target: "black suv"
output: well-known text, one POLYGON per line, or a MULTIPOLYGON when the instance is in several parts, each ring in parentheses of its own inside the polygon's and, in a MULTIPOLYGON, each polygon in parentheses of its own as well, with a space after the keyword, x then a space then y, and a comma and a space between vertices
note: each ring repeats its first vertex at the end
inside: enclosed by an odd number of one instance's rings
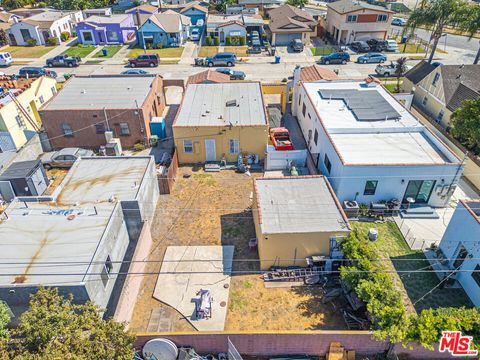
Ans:
POLYGON ((350 45, 351 49, 358 53, 363 53, 368 52, 371 50, 369 45, 364 41, 355 41, 357 42, 352 42, 350 45))
POLYGON ((43 76, 48 76, 54 78, 58 77, 57 73, 55 71, 49 70, 39 67, 24 67, 19 70, 19 77, 30 78, 37 78, 43 76))
POLYGON ((381 52, 386 50, 387 48, 387 42, 384 40, 371 39, 367 41, 367 43, 370 47, 371 51, 377 52, 381 52))

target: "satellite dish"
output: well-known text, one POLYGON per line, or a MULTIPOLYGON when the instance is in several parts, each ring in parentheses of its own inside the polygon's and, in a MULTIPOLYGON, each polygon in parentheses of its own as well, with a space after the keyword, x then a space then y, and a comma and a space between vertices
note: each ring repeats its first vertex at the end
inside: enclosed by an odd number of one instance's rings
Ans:
POLYGON ((144 359, 151 360, 176 360, 178 356, 178 349, 176 345, 171 341, 167 339, 163 338, 157 338, 149 341, 145 344, 142 350, 143 355, 144 359))

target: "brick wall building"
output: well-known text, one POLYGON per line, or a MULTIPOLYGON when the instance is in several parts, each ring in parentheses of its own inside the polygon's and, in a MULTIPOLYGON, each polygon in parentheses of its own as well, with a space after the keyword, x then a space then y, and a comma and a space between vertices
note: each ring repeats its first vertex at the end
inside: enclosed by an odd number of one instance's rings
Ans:
POLYGON ((152 75, 125 76, 109 75, 105 76, 77 76, 68 81, 60 92, 40 109, 40 115, 46 132, 53 148, 78 147, 97 149, 106 143, 105 136, 105 131, 109 130, 113 131, 114 137, 119 137, 123 148, 132 148, 136 142, 146 142, 151 137, 149 126, 151 117, 161 116, 165 106, 165 98, 163 88, 163 82, 161 77, 152 75))

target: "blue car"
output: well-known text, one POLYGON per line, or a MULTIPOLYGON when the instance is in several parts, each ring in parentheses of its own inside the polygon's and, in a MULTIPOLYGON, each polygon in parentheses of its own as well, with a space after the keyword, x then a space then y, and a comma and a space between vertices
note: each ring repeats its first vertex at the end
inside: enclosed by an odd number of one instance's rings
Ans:
POLYGON ((386 61, 387 59, 388 58, 384 55, 380 53, 369 53, 358 57, 357 62, 360 63, 364 64, 367 63, 382 63, 386 61))
POLYGON ((335 52, 328 55, 324 56, 321 57, 319 61, 320 64, 326 64, 324 65, 335 64, 345 64, 350 61, 350 57, 348 53, 344 52, 335 52))

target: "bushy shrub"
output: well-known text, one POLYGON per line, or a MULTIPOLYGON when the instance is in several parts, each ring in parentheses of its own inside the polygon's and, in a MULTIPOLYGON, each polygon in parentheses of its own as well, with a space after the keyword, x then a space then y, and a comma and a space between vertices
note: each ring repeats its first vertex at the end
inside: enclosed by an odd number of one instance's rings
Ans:
POLYGON ((215 46, 219 46, 220 45, 220 41, 218 36, 215 36, 214 38, 214 42, 215 46))
POLYGON ((37 45, 37 41, 34 39, 28 39, 27 42, 27 46, 32 47, 37 45))
POLYGON ((239 39, 239 43, 242 47, 243 46, 246 44, 246 36, 240 36, 239 39))
POLYGON ((230 46, 232 43, 232 37, 230 36, 226 36, 225 40, 226 46, 230 46))
POLYGON ((46 2, 38 2, 37 5, 38 8, 45 8, 47 6, 46 2))
POLYGON ((145 147, 143 143, 142 142, 138 142, 134 144, 134 150, 137 151, 141 151, 145 149, 145 147))
POLYGON ((212 38, 211 36, 207 36, 205 39, 206 44, 207 46, 211 46, 212 44, 212 38))
POLYGON ((162 49, 163 48, 163 44, 162 43, 158 43, 155 45, 156 49, 162 49))
POLYGON ((59 42, 57 37, 49 37, 47 40, 47 45, 51 46, 55 46, 58 45, 59 42))
POLYGON ((65 31, 66 32, 61 32, 61 40, 64 41, 68 40, 70 37, 70 33, 65 31))

